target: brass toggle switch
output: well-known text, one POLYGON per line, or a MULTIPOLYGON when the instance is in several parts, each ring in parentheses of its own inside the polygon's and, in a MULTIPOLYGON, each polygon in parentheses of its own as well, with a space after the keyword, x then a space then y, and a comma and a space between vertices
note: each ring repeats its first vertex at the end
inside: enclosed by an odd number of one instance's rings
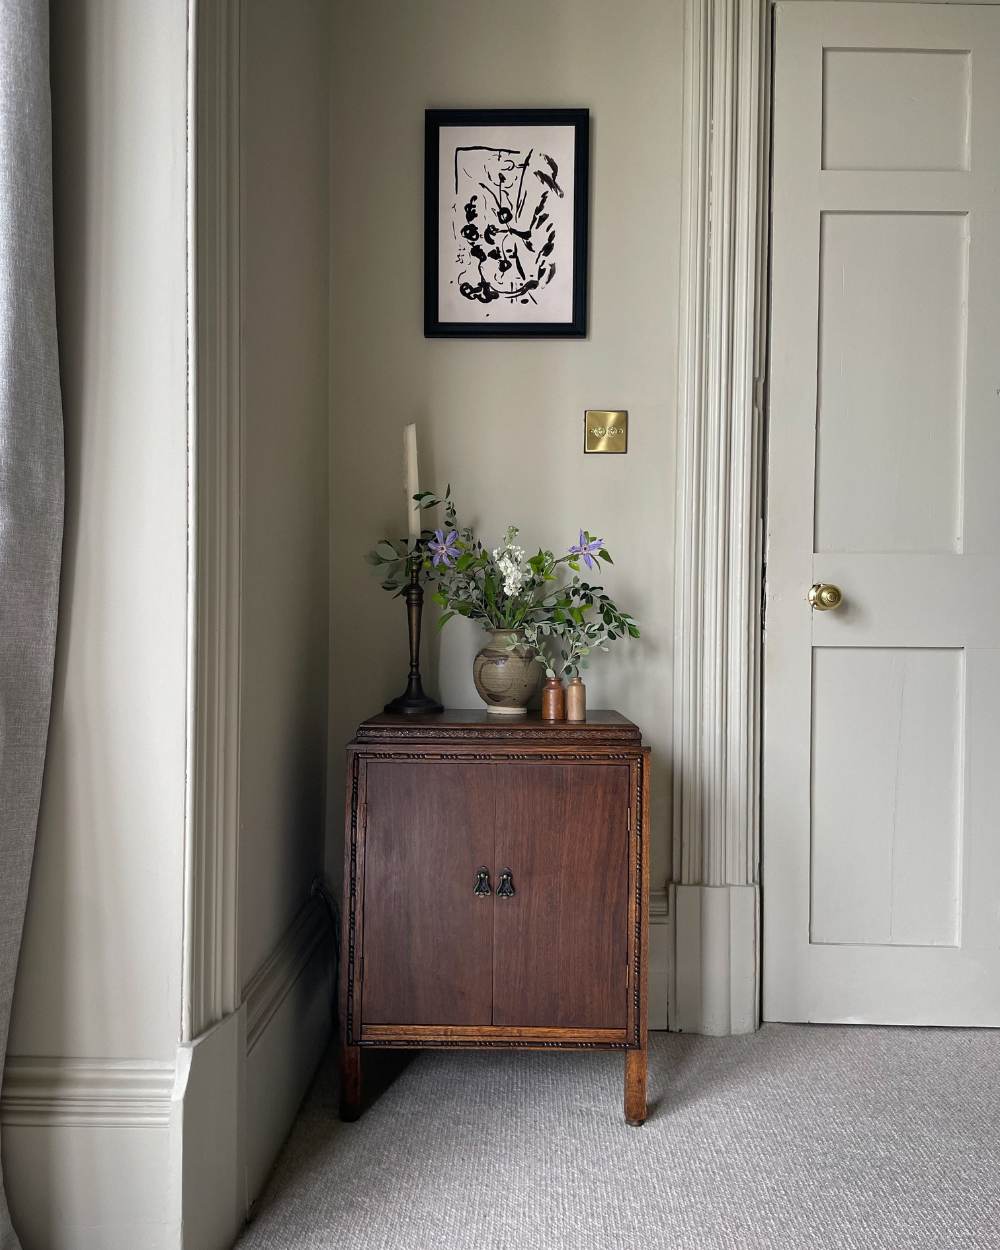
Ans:
POLYGON ((585 453, 602 453, 623 454, 627 453, 628 429, 628 412, 624 410, 585 410, 585 453))

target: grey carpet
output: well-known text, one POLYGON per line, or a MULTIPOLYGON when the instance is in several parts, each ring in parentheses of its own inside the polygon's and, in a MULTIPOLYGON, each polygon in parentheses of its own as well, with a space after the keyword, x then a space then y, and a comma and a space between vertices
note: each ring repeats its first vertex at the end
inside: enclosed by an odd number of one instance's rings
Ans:
POLYGON ((651 1040, 651 1118, 643 1129, 628 1129, 621 1118, 622 1057, 603 1054, 423 1052, 354 1126, 336 1122, 333 1072, 328 1064, 309 1097, 239 1250, 562 1250, 626 1250, 664 1246, 681 1250, 847 1250, 960 1250, 1000 1246, 1000 1032, 791 1026, 768 1026, 756 1035, 728 1040, 655 1033, 651 1040))

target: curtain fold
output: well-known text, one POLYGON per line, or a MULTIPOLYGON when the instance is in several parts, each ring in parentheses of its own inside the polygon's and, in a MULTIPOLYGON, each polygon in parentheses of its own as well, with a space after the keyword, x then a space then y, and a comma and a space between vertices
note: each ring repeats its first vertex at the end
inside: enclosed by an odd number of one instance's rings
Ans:
MULTIPOLYGON (((51 700, 63 524, 63 434, 56 333, 52 217, 52 164, 48 0, 0 0, 0 1069, 5 1059, 12 1002, 36 833, 51 700)), ((20 1250, 11 1222, 0 1169, 0 1250, 20 1250)))

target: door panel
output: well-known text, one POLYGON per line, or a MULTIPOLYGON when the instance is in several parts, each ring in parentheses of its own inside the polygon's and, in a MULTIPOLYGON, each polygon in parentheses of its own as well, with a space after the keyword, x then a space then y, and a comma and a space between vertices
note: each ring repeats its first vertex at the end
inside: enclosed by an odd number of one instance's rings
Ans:
POLYGON ((765 1019, 1000 1026, 1000 779, 996 698, 1000 691, 1000 368, 1000 12, 995 6, 779 3, 775 23, 763 833, 765 1019), (804 596, 813 582, 834 582, 845 596, 837 611, 812 611, 804 596))
POLYGON ((495 861, 498 873, 509 867, 516 893, 510 898, 497 897, 494 906, 494 1025, 576 1028, 626 1028, 627 1018, 628 814, 629 794, 627 765, 540 764, 506 765, 498 781, 495 861))
POLYGON ((823 47, 822 76, 824 119, 822 132, 823 170, 924 171, 963 170, 969 169, 969 95, 971 56, 967 49, 823 47))
POLYGON ((946 946, 959 945, 958 884, 961 842, 964 674, 961 648, 814 648, 812 819, 812 863, 810 937, 811 943, 946 946))
POLYGON ((442 762, 370 761, 368 767, 365 854, 362 1013, 364 1024, 490 1024, 492 999, 493 898, 474 895, 477 869, 493 864, 494 793, 493 766, 442 762))
POLYGON ((819 395, 816 444, 815 552, 953 552, 961 549, 961 445, 965 355, 964 309, 967 289, 968 216, 957 213, 822 212, 820 222, 819 395))

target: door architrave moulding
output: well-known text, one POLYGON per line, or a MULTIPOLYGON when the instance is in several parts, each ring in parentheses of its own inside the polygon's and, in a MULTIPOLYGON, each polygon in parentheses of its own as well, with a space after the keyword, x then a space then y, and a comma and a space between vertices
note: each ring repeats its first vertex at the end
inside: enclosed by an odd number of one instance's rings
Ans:
POLYGON ((242 0, 220 0, 219 4, 189 0, 188 305, 189 309, 188 418, 189 433, 188 576, 188 696, 182 1042, 190 1042, 239 1008, 241 1000, 237 923, 242 530, 242 274, 240 150, 242 0))
POLYGON ((670 997, 670 1028, 712 1034, 742 1033, 758 1028, 760 1013, 759 795, 760 758, 764 396, 766 325, 770 67, 770 5, 768 0, 685 0, 685 27, 677 496, 676 513, 673 872, 670 890, 675 939, 674 980, 670 997))

